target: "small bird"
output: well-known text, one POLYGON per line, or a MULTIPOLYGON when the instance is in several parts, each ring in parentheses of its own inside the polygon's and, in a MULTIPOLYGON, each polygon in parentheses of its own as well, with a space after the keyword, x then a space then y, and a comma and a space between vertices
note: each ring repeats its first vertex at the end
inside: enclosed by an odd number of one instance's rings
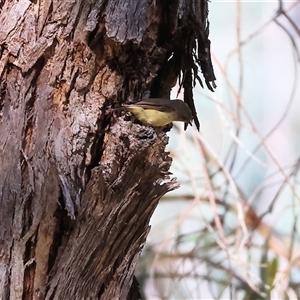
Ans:
POLYGON ((151 98, 147 99, 143 99, 133 104, 122 106, 124 107, 116 109, 126 109, 132 113, 142 124, 157 127, 164 126, 175 121, 180 121, 188 123, 191 125, 192 113, 189 107, 186 103, 179 99, 172 100, 165 98, 151 98))

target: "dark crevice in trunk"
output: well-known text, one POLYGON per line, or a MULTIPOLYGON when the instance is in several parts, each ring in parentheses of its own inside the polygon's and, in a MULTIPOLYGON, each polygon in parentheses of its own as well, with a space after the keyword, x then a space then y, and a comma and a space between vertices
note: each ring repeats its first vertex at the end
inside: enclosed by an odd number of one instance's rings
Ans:
MULTIPOLYGON (((57 263, 69 241, 70 235, 74 228, 75 222, 68 214, 66 209, 64 207, 65 203, 61 189, 60 190, 60 196, 58 199, 59 204, 53 216, 56 219, 54 233, 53 237, 53 241, 50 247, 47 272, 48 276, 48 282, 51 282, 52 277, 56 271, 57 263)), ((45 294, 47 294, 49 288, 48 284, 45 294)))
MULTIPOLYGON (((21 237, 24 237, 26 233, 30 230, 33 223, 33 213, 32 208, 33 202, 32 204, 33 199, 33 195, 32 192, 28 194, 28 195, 24 200, 24 204, 22 208, 22 230, 21 237)), ((25 191, 24 192, 25 194, 25 191)))
POLYGON ((34 282, 36 266, 35 255, 36 239, 36 235, 33 235, 25 244, 25 250, 23 258, 24 268, 25 266, 23 285, 23 295, 22 300, 28 300, 33 299, 34 287, 34 282))

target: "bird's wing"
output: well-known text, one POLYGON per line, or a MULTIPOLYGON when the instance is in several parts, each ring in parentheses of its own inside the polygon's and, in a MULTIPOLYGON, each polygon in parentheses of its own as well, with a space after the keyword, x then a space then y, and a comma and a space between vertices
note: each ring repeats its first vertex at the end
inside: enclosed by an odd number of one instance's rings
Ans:
POLYGON ((175 110, 173 106, 171 105, 166 104, 166 100, 170 101, 172 100, 166 99, 156 98, 153 98, 149 99, 142 99, 142 100, 132 104, 133 105, 137 105, 145 109, 155 109, 159 111, 166 112, 172 112, 175 110))

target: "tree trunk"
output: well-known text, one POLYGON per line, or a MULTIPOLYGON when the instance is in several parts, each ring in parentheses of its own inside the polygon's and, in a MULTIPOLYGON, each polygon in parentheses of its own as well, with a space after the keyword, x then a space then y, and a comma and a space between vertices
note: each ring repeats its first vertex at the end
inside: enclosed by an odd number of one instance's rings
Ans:
POLYGON ((51 1, 7 1, 1 1, 0 30, 1 58, 0 70, 1 82, 0 117, 0 216, 1 220, 0 239, 0 299, 140 299, 137 282, 133 278, 134 270, 149 230, 149 220, 160 198, 169 191, 177 187, 176 181, 169 178, 171 159, 165 151, 168 138, 162 129, 143 126, 124 116, 113 116, 109 111, 114 105, 137 100, 146 95, 153 97, 167 97, 178 76, 182 72, 181 83, 185 91, 185 100, 192 108, 196 123, 198 119, 193 105, 192 86, 200 65, 209 89, 214 77, 210 61, 206 1, 162 1, 130 0, 86 1, 63 0, 51 1), (196 62, 192 52, 197 49, 196 62))

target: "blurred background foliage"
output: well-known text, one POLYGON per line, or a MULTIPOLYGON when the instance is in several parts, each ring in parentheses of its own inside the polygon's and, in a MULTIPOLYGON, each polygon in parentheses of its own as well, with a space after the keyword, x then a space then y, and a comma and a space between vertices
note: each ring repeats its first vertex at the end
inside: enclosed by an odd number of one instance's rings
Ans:
MULTIPOLYGON (((300 193, 299 176, 300 154, 300 83, 299 76, 300 54, 300 3, 296 1, 212 1, 209 5, 210 34, 213 62, 217 79, 217 88, 214 94, 196 85, 194 92, 198 115, 201 122, 200 133, 190 126, 185 133, 180 124, 175 124, 170 134, 169 150, 173 159, 172 172, 180 184, 180 188, 162 199, 151 221, 151 230, 136 273, 146 299, 300 299, 300 258, 299 231, 300 193)), ((178 87, 174 87, 172 99, 177 96, 178 87)))

